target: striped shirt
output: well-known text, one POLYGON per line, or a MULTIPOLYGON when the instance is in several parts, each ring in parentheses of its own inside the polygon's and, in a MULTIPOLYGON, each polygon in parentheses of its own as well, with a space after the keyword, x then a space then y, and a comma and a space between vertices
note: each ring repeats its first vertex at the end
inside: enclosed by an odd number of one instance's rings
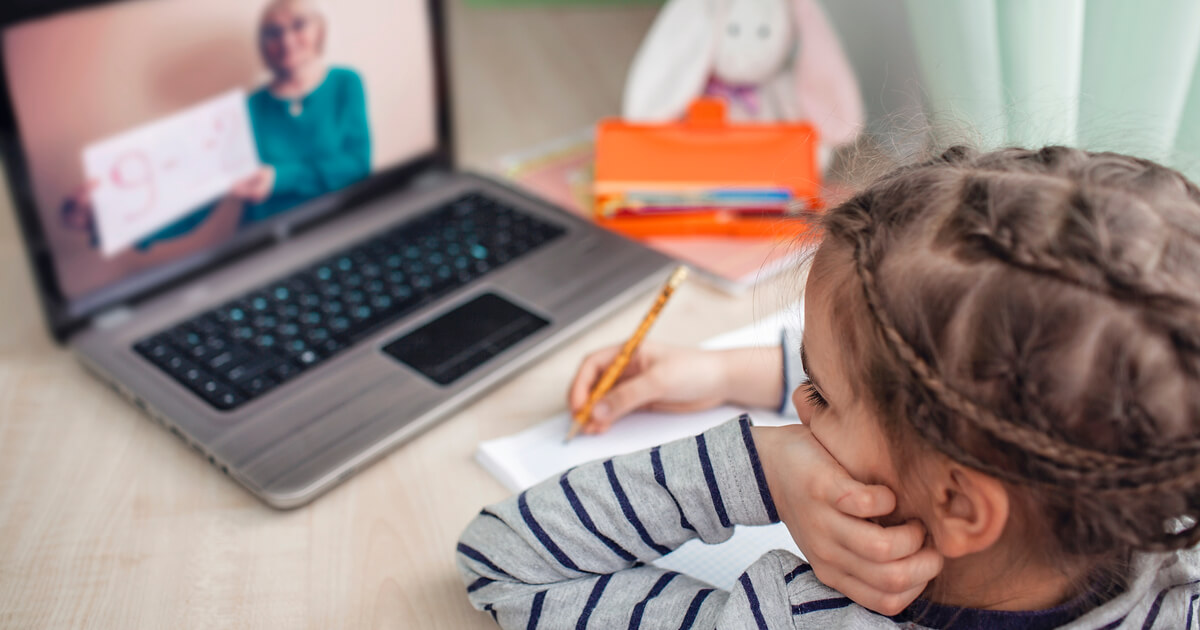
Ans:
POLYGON ((729 592, 648 563, 694 538, 717 544, 732 535, 734 525, 765 525, 779 520, 750 434, 750 419, 744 415, 696 436, 634 453, 582 465, 481 511, 463 533, 457 547, 457 563, 473 605, 505 628, 665 628, 897 628, 1200 628, 1200 552, 1194 549, 1170 554, 1145 554, 1135 557, 1128 589, 1089 611, 1071 604, 1044 611, 1013 612, 954 608, 919 600, 897 616, 887 617, 862 608, 816 579, 809 565, 785 550, 771 551, 751 563, 729 592))

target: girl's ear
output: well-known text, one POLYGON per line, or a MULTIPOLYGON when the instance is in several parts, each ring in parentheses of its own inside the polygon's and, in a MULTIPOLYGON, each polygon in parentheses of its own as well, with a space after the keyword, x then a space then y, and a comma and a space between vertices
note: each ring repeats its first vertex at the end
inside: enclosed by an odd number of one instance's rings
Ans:
POLYGON ((701 94, 709 78, 715 53, 715 37, 718 8, 714 0, 668 0, 656 18, 634 59, 626 83, 623 104, 623 118, 640 122, 663 122, 680 118, 690 103, 701 94))
POLYGON ((998 541, 1006 526, 1010 512, 1009 493, 999 480, 978 471, 953 463, 947 463, 928 484, 931 490, 933 518, 927 522, 936 549, 946 558, 956 558, 987 549, 998 541))
POLYGON ((793 17, 796 22, 797 52, 792 69, 797 102, 800 106, 802 116, 816 125, 823 145, 834 146, 853 141, 864 124, 863 107, 856 77, 826 16, 815 0, 793 0, 793 17))

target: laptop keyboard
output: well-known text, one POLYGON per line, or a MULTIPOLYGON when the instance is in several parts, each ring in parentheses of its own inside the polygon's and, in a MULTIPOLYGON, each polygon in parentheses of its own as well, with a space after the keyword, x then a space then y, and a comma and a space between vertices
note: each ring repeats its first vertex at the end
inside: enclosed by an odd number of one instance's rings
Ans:
POLYGON ((566 230, 473 192, 434 209, 383 234, 360 243, 136 343, 134 350, 219 410, 229 411, 259 396, 336 355, 359 340, 428 303, 507 264, 561 236, 566 230))

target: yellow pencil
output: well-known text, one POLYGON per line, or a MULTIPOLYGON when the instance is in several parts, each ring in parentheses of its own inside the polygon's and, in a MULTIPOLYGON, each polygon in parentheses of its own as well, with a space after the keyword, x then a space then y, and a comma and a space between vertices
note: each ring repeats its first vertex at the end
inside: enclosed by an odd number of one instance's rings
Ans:
POLYGON ((673 272, 661 290, 655 302, 634 333, 621 349, 613 361, 604 372, 592 390, 586 403, 574 416, 572 425, 564 440, 564 444, 570 441, 586 426, 594 406, 614 385, 628 364, 636 350, 670 297, 687 276, 687 267, 679 266, 673 272))

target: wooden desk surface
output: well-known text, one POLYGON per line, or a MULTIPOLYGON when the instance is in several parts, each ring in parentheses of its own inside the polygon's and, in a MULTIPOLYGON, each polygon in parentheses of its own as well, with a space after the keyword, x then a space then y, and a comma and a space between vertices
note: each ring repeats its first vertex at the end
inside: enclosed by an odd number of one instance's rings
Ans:
MULTIPOLYGON (((284 513, 267 508, 93 378, 46 335, 6 190, 0 190, 0 475, 0 626, 15 627, 491 628, 491 618, 470 608, 454 565, 454 544, 461 530, 483 505, 502 499, 508 493, 472 460, 477 442, 520 430, 564 408, 565 388, 584 353, 626 337, 652 299, 647 294, 612 318, 307 507, 284 513)), ((630 58, 655 11, 651 8, 473 10, 453 3, 450 10, 460 155, 467 165, 485 169, 502 153, 568 133, 617 110, 622 81, 630 58)), ((784 299, 768 286, 735 300, 693 282, 675 298, 654 330, 655 339, 690 344, 779 309, 784 299)))

